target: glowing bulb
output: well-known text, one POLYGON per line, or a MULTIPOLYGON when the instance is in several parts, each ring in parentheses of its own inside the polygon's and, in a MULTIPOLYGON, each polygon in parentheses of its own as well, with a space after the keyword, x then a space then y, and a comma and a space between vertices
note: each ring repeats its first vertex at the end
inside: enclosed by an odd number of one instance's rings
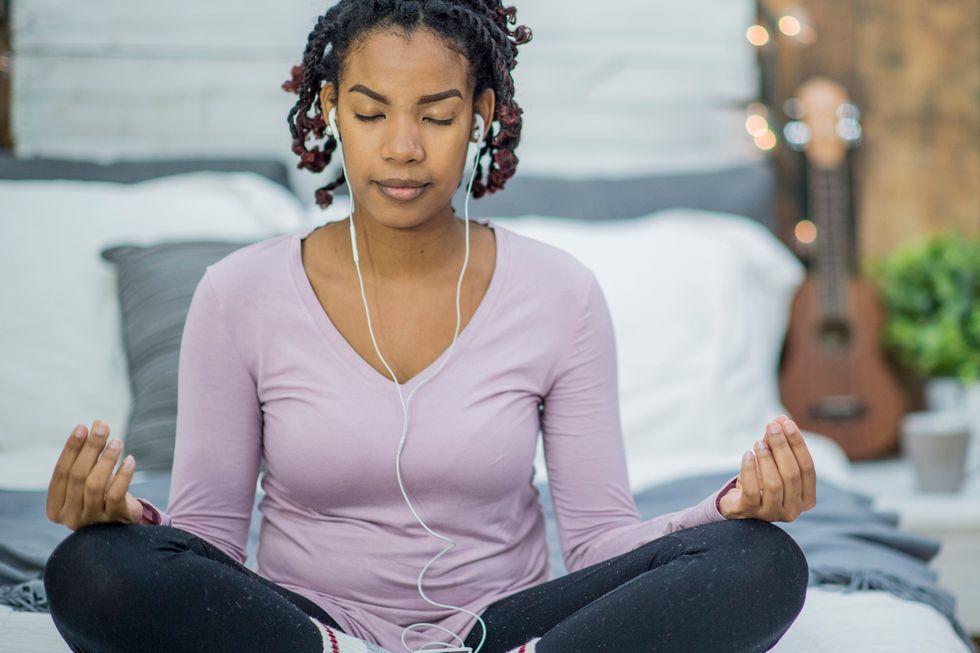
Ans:
POLYGON ((802 26, 800 21, 797 17, 789 15, 783 15, 778 21, 779 30, 784 34, 791 37, 799 35, 802 30, 802 26))
POLYGON ((806 45, 811 45, 817 41, 817 35, 815 29, 809 25, 804 25, 798 39, 802 43, 806 45))
POLYGON ((745 124, 746 131, 752 136, 757 137, 762 135, 770 129, 767 121, 762 115, 754 114, 747 117, 745 124))
POLYGON ((754 136, 755 145, 760 149, 769 151, 774 148, 777 141, 775 133, 771 129, 767 129, 762 133, 754 136))
POLYGON ((758 114, 764 117, 768 117, 769 110, 766 104, 761 102, 755 101, 750 103, 746 106, 746 110, 748 114, 758 114))
POLYGON ((764 26, 756 24, 748 28, 746 32, 746 37, 752 45, 759 47, 768 43, 770 39, 769 32, 764 26))
POLYGON ((796 224, 794 230, 794 235, 799 242, 805 244, 811 244, 816 240, 817 234, 817 230, 816 226, 811 220, 803 219, 796 224))

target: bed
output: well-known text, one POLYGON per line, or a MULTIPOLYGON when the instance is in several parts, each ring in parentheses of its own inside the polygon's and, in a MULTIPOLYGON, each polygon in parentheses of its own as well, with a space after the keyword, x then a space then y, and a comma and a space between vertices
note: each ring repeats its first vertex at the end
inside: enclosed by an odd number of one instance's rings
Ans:
MULTIPOLYGON (((343 198, 324 215, 295 194, 286 165, 274 160, 125 161, 113 163, 0 159, 0 272, 2 305, 20 307, 0 321, 0 414, 0 653, 69 651, 50 620, 40 579, 46 557, 70 531, 44 517, 45 491, 52 466, 72 425, 102 417, 124 438, 139 467, 131 491, 160 505, 167 505, 176 401, 176 348, 190 293, 205 264, 248 242, 343 216, 343 198), (135 285, 160 292, 159 315, 148 320, 137 302, 122 291, 135 285), (77 316, 70 329, 59 322, 66 310, 77 316)), ((740 454, 756 438, 766 420, 787 411, 778 398, 777 372, 790 299, 804 272, 794 255, 773 235, 773 174, 767 162, 720 170, 630 179, 566 180, 517 175, 503 193, 471 203, 470 212, 567 249, 594 270, 606 294, 617 332, 623 428, 632 490, 642 516, 649 517, 696 503, 737 471, 740 454), (689 424, 701 423, 695 438, 689 424)), ((806 552, 811 574, 804 610, 774 650, 780 653, 904 651, 920 653, 977 651, 952 611, 957 598, 940 586, 930 564, 942 543, 903 531, 895 514, 873 511, 870 499, 854 488, 846 455, 832 440, 818 433, 805 432, 818 471, 818 506, 791 523, 778 522, 806 552)), ((540 440, 533 479, 546 520, 553 576, 565 573, 558 545, 540 440)), ((262 493, 260 476, 250 533, 248 567, 254 565, 262 493)))

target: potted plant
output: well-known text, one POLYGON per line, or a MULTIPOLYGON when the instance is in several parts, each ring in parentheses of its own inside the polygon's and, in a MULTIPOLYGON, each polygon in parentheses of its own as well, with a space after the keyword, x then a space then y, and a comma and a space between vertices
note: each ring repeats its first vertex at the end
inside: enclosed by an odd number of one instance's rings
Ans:
POLYGON ((908 367, 923 379, 928 410, 964 410, 971 413, 974 405, 980 411, 980 238, 970 238, 952 230, 927 240, 902 247, 872 265, 871 273, 877 280, 886 317, 881 343, 901 365, 908 367))

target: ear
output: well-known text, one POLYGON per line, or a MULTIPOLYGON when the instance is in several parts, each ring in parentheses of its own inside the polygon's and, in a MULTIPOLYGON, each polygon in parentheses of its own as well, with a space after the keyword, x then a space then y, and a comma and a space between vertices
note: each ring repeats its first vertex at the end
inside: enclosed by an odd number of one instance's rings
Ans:
POLYGON ((335 105, 334 98, 334 91, 332 83, 328 82, 321 87, 319 95, 324 118, 325 121, 330 111, 335 105))
POLYGON ((484 118, 484 130, 487 135, 489 133, 495 109, 495 91, 491 88, 486 88, 474 102, 474 112, 478 113, 484 118))

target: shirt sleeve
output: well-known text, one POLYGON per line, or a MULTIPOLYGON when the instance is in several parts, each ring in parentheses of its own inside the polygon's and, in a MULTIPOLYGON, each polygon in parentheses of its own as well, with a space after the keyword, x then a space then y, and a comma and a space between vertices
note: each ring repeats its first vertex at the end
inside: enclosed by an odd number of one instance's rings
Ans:
POLYGON ((247 556, 247 540, 261 458, 262 418, 255 380, 244 363, 233 341, 208 272, 204 273, 193 295, 182 334, 178 367, 178 401, 175 446, 168 506, 165 511, 144 499, 138 499, 146 507, 144 520, 185 530, 215 545, 243 565, 247 556))
POLYGON ((619 410, 616 347, 611 318, 604 295, 593 273, 579 314, 567 352, 556 371, 552 385, 543 399, 542 418, 543 445, 549 485, 564 562, 567 569, 572 572, 629 551, 664 535, 701 524, 726 520, 719 510, 720 496, 733 485, 737 475, 696 505, 641 521, 629 484, 619 410))

